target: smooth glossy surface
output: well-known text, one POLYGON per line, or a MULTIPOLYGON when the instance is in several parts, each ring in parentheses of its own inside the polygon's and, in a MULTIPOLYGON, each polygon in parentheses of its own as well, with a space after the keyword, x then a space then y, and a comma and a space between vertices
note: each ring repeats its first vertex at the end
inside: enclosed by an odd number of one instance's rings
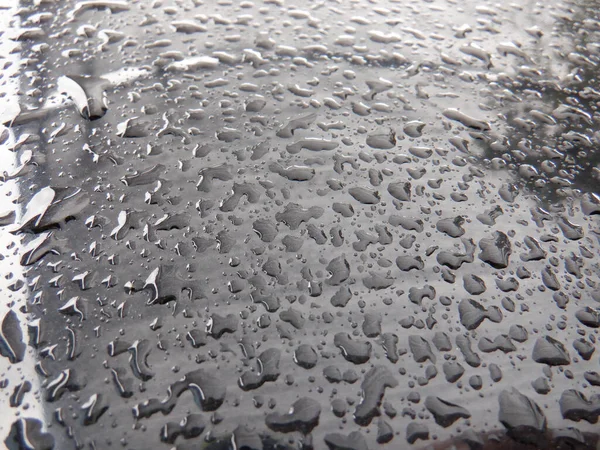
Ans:
POLYGON ((600 321, 598 217, 600 213, 597 66, 600 62, 598 5, 594 2, 504 4, 440 1, 413 3, 404 0, 290 3, 282 1, 103 1, 25 2, 5 11, 3 109, 0 231, 2 282, 0 395, 11 416, 0 424, 8 448, 252 449, 499 448, 596 448, 600 407, 597 338, 600 321))

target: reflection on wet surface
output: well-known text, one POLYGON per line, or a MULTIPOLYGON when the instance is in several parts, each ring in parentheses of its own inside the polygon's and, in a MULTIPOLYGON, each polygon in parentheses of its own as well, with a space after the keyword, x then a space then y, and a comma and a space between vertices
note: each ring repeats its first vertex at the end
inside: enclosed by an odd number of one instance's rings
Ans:
POLYGON ((598 115, 597 66, 600 61, 598 5, 593 2, 510 5, 480 3, 373 1, 287 3, 283 1, 92 1, 26 2, 5 11, 11 22, 1 39, 14 47, 4 54, 3 166, 0 184, 4 200, 0 214, 4 298, 0 336, 3 402, 13 413, 0 426, 9 448, 345 449, 390 448, 597 448, 600 408, 597 336, 600 327, 598 247, 598 115), (18 94, 10 96, 9 80, 18 80, 18 94))

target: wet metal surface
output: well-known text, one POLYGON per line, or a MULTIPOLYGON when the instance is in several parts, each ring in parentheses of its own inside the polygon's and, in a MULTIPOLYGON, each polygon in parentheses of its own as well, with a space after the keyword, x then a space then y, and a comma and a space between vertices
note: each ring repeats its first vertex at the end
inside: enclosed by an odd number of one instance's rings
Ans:
POLYGON ((598 113, 599 9, 596 1, 502 4, 442 1, 333 2, 100 1, 24 2, 5 9, 4 51, 0 233, 2 281, 0 395, 7 411, 0 424, 7 448, 249 449, 502 448, 597 448, 600 407, 597 337, 600 324, 598 113))

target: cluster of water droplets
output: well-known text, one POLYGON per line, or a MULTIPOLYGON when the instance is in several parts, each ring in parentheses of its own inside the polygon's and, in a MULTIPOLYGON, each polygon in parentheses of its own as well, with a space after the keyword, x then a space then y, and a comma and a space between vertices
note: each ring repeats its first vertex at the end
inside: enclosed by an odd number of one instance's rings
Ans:
POLYGON ((598 62, 598 45, 576 42, 578 35, 598 37, 600 21, 562 5, 498 6, 479 4, 389 2, 384 6, 364 1, 313 3, 302 9, 278 0, 259 2, 136 2, 92 0, 79 2, 34 2, 19 9, 20 28, 11 37, 22 51, 21 112, 6 120, 1 142, 16 164, 1 176, 15 200, 0 220, 23 273, 5 296, 10 304, 0 327, 0 353, 14 367, 33 354, 37 379, 1 383, 7 403, 20 410, 4 441, 9 448, 112 448, 361 449, 429 444, 480 446, 511 439, 533 445, 596 445, 600 409, 597 334, 600 327, 598 245, 600 198, 594 189, 598 93, 590 79, 598 62), (43 407, 43 421, 29 416, 22 403, 33 396, 43 407))

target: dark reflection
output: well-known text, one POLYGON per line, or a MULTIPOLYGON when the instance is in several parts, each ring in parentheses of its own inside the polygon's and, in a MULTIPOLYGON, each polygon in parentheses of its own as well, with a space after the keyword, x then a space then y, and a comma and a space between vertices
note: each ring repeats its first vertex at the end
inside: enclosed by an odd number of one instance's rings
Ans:
POLYGON ((505 89, 519 99, 505 114, 507 127, 503 137, 495 139, 482 135, 474 137, 473 145, 482 148, 487 167, 506 167, 520 179, 520 184, 536 194, 544 204, 549 204, 582 192, 597 192, 600 181, 600 154, 597 150, 600 139, 597 128, 599 123, 598 108, 600 93, 598 86, 598 67, 600 63, 600 50, 597 39, 600 31, 598 25, 599 14, 598 3, 594 1, 571 2, 565 14, 557 14, 554 29, 545 31, 548 35, 557 36, 561 46, 555 56, 561 65, 568 67, 568 74, 563 76, 554 72, 552 63, 545 67, 523 67, 514 78, 505 78, 497 81, 498 89, 505 89))

